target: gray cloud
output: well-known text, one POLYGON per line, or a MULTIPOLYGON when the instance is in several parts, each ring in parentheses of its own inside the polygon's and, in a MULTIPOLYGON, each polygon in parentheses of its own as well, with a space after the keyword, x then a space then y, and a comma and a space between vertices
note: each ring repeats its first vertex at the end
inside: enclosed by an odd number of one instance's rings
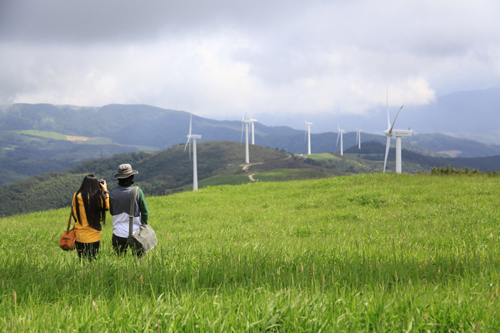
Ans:
POLYGON ((482 0, 473 2, 437 1, 392 1, 388 0, 326 1, 173 1, 91 0, 71 1, 61 0, 31 1, 3 0, 0 7, 0 104, 17 102, 92 105, 115 103, 141 103, 170 108, 188 109, 191 99, 195 99, 200 115, 224 118, 233 114, 266 112, 277 116, 287 114, 366 113, 385 104, 385 89, 389 84, 392 104, 425 104, 431 102, 436 95, 461 90, 481 89, 500 85, 500 1, 482 0))

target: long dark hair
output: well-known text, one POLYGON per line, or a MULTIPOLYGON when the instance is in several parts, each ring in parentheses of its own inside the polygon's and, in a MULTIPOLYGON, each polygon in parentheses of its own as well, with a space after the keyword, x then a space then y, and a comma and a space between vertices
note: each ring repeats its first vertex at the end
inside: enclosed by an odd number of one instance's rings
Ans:
MULTIPOLYGON (((102 194, 101 188, 98 179, 92 174, 88 174, 90 175, 85 176, 81 185, 76 194, 80 193, 83 201, 86 215, 89 225, 100 230, 100 220, 105 224, 106 211, 105 210, 105 200, 102 194)), ((76 208, 77 216, 77 220, 81 223, 80 215, 80 211, 78 203, 78 195, 76 195, 75 199, 77 202, 77 210, 76 208)))

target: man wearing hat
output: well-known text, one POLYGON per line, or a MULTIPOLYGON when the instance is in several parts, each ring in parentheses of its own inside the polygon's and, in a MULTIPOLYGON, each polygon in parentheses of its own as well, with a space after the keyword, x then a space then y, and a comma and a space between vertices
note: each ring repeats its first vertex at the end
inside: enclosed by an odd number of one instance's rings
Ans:
MULTIPOLYGON (((138 174, 138 171, 132 169, 131 164, 121 164, 118 168, 118 172, 114 174, 113 178, 118 180, 119 187, 113 190, 110 194, 110 212, 113 217, 113 229, 112 244, 117 254, 125 253, 127 248, 127 239, 129 235, 129 225, 130 199, 134 175, 138 174)), ((133 224, 133 233, 143 224, 147 224, 148 218, 148 209, 143 192, 139 187, 137 194, 134 211, 133 224)), ((137 255, 141 255, 139 252, 137 255)))

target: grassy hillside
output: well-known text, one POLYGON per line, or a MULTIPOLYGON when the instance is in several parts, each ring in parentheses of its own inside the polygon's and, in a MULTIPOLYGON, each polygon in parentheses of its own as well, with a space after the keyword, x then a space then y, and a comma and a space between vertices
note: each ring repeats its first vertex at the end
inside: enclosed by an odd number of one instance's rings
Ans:
POLYGON ((499 213, 497 209, 497 194, 500 189, 500 177, 477 176, 383 175, 378 174, 276 183, 259 182, 240 186, 219 186, 163 197, 149 197, 150 223, 157 231, 159 243, 141 263, 130 256, 117 258, 111 250, 112 219, 104 226, 100 257, 91 263, 77 261, 75 253, 62 252, 56 245, 67 218, 68 208, 0 219, 2 234, 0 265, 0 326, 2 331, 184 331, 245 331, 249 332, 280 331, 350 331, 397 332, 408 331, 475 332, 500 330, 499 296, 500 252, 499 213))
MULTIPOLYGON (((193 180, 192 172, 193 168, 189 153, 184 151, 184 145, 177 145, 163 151, 154 153, 138 152, 117 155, 111 158, 103 158, 86 161, 63 172, 54 172, 35 177, 6 186, 0 187, 0 195, 3 199, 0 203, 0 216, 6 216, 14 214, 58 208, 69 205, 73 194, 78 188, 85 174, 93 173, 98 177, 107 180, 111 189, 116 186, 116 181, 112 177, 120 164, 129 163, 140 173, 135 179, 147 195, 160 195, 169 194, 191 189, 193 180)), ((238 184, 250 182, 249 175, 253 173, 269 171, 276 169, 310 169, 315 171, 296 174, 292 179, 324 176, 330 174, 344 174, 348 172, 338 168, 310 164, 301 159, 298 160, 283 152, 258 145, 250 147, 250 160, 251 164, 248 169, 244 170, 244 147, 238 143, 228 142, 204 142, 198 144, 198 178, 200 182, 200 187, 223 184, 238 184)))

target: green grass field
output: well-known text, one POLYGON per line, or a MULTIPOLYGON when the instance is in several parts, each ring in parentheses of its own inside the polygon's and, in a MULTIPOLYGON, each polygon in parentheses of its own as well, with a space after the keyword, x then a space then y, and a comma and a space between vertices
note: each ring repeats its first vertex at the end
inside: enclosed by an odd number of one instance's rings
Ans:
MULTIPOLYGON (((199 188, 210 186, 217 186, 222 184, 231 185, 238 185, 245 184, 251 182, 247 174, 241 174, 239 175, 223 175, 212 177, 205 179, 201 180, 199 183, 199 188)), ((191 188, 192 190, 192 185, 191 188)))
POLYGON ((315 160, 321 160, 319 161, 330 160, 339 160, 339 157, 329 153, 322 153, 320 154, 315 154, 307 155, 303 155, 303 157, 308 158, 315 160))
POLYGON ((430 331, 435 332, 492 332, 500 330, 500 234, 498 204, 500 177, 476 176, 386 175, 374 174, 288 182, 261 182, 238 186, 211 186, 196 192, 186 192, 164 197, 147 197, 151 224, 157 231, 159 244, 140 262, 131 256, 116 257, 111 248, 112 225, 109 217, 103 231, 100 257, 92 263, 78 261, 74 252, 64 252, 56 246, 67 220, 68 208, 0 219, 2 238, 0 245, 0 331, 111 332, 380 332, 430 331))
POLYGON ((14 131, 19 134, 24 134, 37 137, 41 137, 46 138, 58 140, 67 140, 67 138, 65 135, 55 132, 44 131, 34 130, 24 130, 20 131, 14 131))
POLYGON ((93 137, 83 142, 82 143, 82 144, 97 145, 109 145, 113 144, 113 142, 111 138, 105 137, 93 137))
POLYGON ((312 169, 277 169, 265 172, 257 173, 253 176, 255 179, 259 179, 259 181, 285 181, 303 179, 320 178, 324 178, 326 175, 318 170, 312 169))

